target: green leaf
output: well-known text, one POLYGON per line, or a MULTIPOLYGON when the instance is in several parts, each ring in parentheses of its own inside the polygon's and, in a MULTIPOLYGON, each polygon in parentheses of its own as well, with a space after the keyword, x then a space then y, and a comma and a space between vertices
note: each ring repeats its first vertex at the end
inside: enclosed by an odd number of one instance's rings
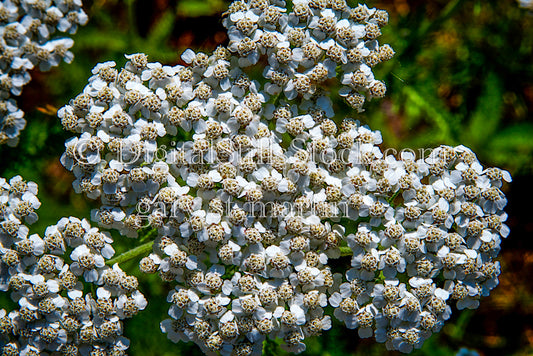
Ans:
POLYGON ((226 6, 224 2, 220 0, 205 0, 201 1, 195 0, 191 0, 189 1, 182 1, 178 3, 177 12, 179 15, 183 15, 189 17, 208 16, 226 10, 226 6))
POLYGON ((533 170, 533 164, 531 157, 533 154, 533 123, 521 123, 505 128, 492 138, 487 148, 490 155, 489 159, 495 164, 503 166, 509 169, 514 174, 519 171, 526 172, 533 170))
POLYGON ((491 72, 486 79, 483 93, 481 95, 478 99, 477 107, 471 116, 467 132, 468 137, 463 137, 463 141, 468 142, 472 142, 473 146, 477 146, 482 142, 486 140, 495 133, 499 125, 503 110, 503 91, 501 83, 496 75, 491 72))
POLYGON ((402 89, 410 101, 412 105, 414 105, 426 113, 428 121, 432 121, 439 131, 437 138, 444 143, 452 143, 456 141, 453 133, 458 119, 450 113, 449 113, 444 104, 441 100, 428 94, 429 92, 424 93, 422 90, 419 90, 413 86, 406 86, 402 89))
POLYGON ((521 151, 533 151, 533 123, 525 123, 517 124, 506 128, 500 131, 491 141, 492 149, 496 151, 503 149, 521 151))
POLYGON ((464 309, 459 315, 457 319, 454 323, 450 323, 446 326, 445 331, 452 339, 459 341, 463 340, 466 330, 466 328, 474 314, 473 310, 469 309, 464 309))
POLYGON ((148 40, 153 43, 163 43, 168 39, 171 34, 174 27, 175 19, 175 15, 172 11, 168 10, 162 14, 162 15, 151 29, 148 35, 148 40))
POLYGON ((102 32, 100 29, 92 28, 84 31, 82 35, 78 35, 76 39, 76 46, 78 47, 78 51, 88 49, 94 49, 102 51, 123 52, 127 45, 127 41, 125 37, 122 32, 116 31, 112 33, 106 32, 102 32))

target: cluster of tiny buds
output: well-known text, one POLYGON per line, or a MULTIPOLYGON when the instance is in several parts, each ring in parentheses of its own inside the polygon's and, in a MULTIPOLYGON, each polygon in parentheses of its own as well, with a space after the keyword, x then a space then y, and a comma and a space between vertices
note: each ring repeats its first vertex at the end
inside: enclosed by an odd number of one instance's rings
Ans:
POLYGON ((53 34, 57 31, 74 35, 79 25, 85 25, 89 19, 83 10, 81 0, 8 0, 0 2, 0 145, 5 144, 13 147, 18 143, 20 131, 24 129, 26 123, 23 112, 18 108, 12 96, 20 96, 23 87, 31 80, 30 70, 37 68, 42 71, 46 71, 58 65, 63 60, 68 63, 72 61, 73 55, 69 50, 73 45, 73 40, 69 38, 59 38, 53 34))
POLYGON ((122 336, 122 320, 130 318, 145 308, 147 301, 138 290, 137 278, 128 275, 116 264, 111 268, 104 263, 114 255, 110 235, 90 226, 88 222, 74 217, 62 218, 56 225, 48 226, 43 237, 36 234, 28 235, 28 229, 20 220, 30 223, 36 219, 34 210, 40 206, 36 197, 37 185, 32 182, 26 182, 18 175, 6 183, 6 179, 0 178, 2 219, 0 234, 0 291, 11 293, 12 300, 18 304, 18 308, 9 312, 0 309, 0 348, 2 355, 32 355, 51 354, 74 355, 94 353, 109 355, 124 355, 130 342, 122 336), (87 292, 89 284, 95 285, 94 292, 87 292))

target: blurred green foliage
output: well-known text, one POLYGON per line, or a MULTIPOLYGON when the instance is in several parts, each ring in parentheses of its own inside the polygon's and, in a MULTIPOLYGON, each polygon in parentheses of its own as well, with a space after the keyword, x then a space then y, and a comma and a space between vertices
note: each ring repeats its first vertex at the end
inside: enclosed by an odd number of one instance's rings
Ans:
MULTIPOLYGON (((391 43, 397 56, 375 69, 376 77, 387 82, 388 93, 385 99, 368 103, 365 113, 354 117, 382 132, 385 146, 392 148, 427 148, 442 144, 465 145, 473 149, 484 164, 500 166, 511 171, 515 179, 530 181, 533 175, 533 14, 519 8, 514 0, 489 1, 475 0, 432 1, 408 0, 369 1, 368 5, 390 10, 390 23, 385 29, 381 42, 391 43)), ((68 215, 89 218, 91 203, 72 191, 72 178, 58 162, 68 135, 62 130, 54 112, 83 89, 94 65, 99 62, 113 60, 121 67, 125 62, 124 53, 145 52, 152 61, 175 64, 180 62, 179 54, 187 47, 209 51, 227 40, 219 16, 228 6, 227 0, 144 1, 95 0, 83 2, 91 21, 75 35, 75 61, 69 65, 64 63, 48 73, 32 72, 34 80, 25 88, 19 102, 29 122, 17 148, 0 147, 0 176, 8 178, 19 174, 40 184, 40 221, 31 232, 43 234, 45 227, 68 215)), ((478 350, 482 355, 533 355, 533 324, 519 323, 513 328, 506 315, 533 315, 533 292, 526 278, 520 281, 520 270, 531 271, 533 264, 530 251, 511 247, 511 253, 501 262, 511 270, 501 276, 507 288, 499 287, 478 311, 456 312, 441 333, 430 338, 415 355, 453 355, 463 346, 478 350), (523 305, 499 302, 507 300, 530 301, 523 305), (516 256, 530 262, 516 263, 516 256), (493 325, 503 319, 501 327, 493 325)), ((130 354, 135 355, 181 355, 200 354, 193 344, 172 344, 159 330, 159 323, 167 313, 166 297, 170 287, 156 276, 142 276, 141 289, 150 302, 146 310, 126 325, 124 334, 132 340, 130 354)), ((319 338, 309 339, 306 355, 389 355, 384 346, 373 341, 359 339, 353 331, 348 331, 334 323, 333 329, 319 338)), ((138 241, 115 236, 117 254, 134 248, 138 241)), ((275 340, 265 345, 265 354, 284 354, 275 340)), ((130 273, 139 275, 135 259, 121 266, 130 273)), ((7 305, 6 295, 1 295, 0 304, 7 305)))
POLYGON ((449 2, 442 1, 419 4, 402 1, 382 4, 400 12, 391 11, 391 24, 386 28, 384 37, 397 52, 395 58, 378 69, 377 77, 384 79, 389 88, 387 100, 383 103, 376 103, 368 109, 368 123, 382 131, 385 142, 393 147, 429 147, 444 143, 453 145, 462 144, 473 149, 484 163, 505 167, 515 174, 531 174, 533 150, 533 123, 531 116, 531 109, 533 105, 533 33, 531 29, 533 18, 531 14, 518 7, 515 1, 470 1, 457 0, 449 2))

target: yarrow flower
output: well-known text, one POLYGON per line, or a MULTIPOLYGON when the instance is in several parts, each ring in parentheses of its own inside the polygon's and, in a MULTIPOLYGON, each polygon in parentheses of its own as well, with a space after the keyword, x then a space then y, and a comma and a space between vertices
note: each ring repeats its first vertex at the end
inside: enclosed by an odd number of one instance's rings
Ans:
MULTIPOLYGON (((390 349, 408 353, 419 347, 450 318, 453 309, 476 308, 498 283, 500 243, 509 233, 503 209, 507 201, 502 191, 503 183, 512 181, 509 173, 497 168, 484 169, 472 151, 465 147, 440 146, 423 158, 406 151, 397 157, 381 151, 382 135, 350 117, 337 118, 338 100, 331 100, 332 85, 343 86, 338 92, 358 114, 366 99, 383 97, 386 85, 374 78, 372 67, 394 56, 390 46, 376 43, 388 18, 387 12, 360 5, 352 9, 343 1, 295 1, 290 12, 282 1, 232 2, 224 20, 230 43, 209 54, 188 49, 182 54, 183 65, 168 66, 151 62, 143 53, 129 54, 123 69, 111 61, 96 65, 83 91, 57 112, 64 129, 75 134, 66 144, 61 163, 75 175, 74 190, 98 202, 90 217, 102 228, 111 228, 130 238, 153 237, 152 252, 138 264, 143 273, 156 273, 170 285, 168 317, 159 324, 171 341, 195 342, 205 353, 259 355, 265 338, 281 338, 285 349, 295 353, 305 351, 305 339, 331 328, 327 305, 333 307, 333 316, 365 338, 373 337, 390 349), (351 258, 343 273, 334 273, 329 262, 344 255, 351 258), (269 66, 260 68, 266 82, 252 80, 262 62, 269 66)), ((32 235, 25 244, 35 246, 26 259, 7 246, 2 249, 6 277, 17 272, 33 292, 24 298, 27 306, 36 298, 34 285, 46 285, 52 295, 58 287, 50 275, 69 275, 69 306, 81 299, 87 307, 80 307, 81 343, 99 345, 102 325, 110 326, 111 346, 123 350, 119 320, 130 317, 146 305, 135 280, 125 275, 118 266, 105 267, 114 252, 110 235, 90 227, 88 221, 70 217, 49 228, 44 239, 32 235), (80 282, 98 284, 96 295, 83 296, 80 282)), ((10 224, 10 245, 27 238, 27 230, 19 227, 21 217, 34 222, 34 215, 12 215, 18 222, 10 224)), ((30 195, 21 194, 8 198, 35 209, 39 203, 30 195)), ((51 348, 38 343, 30 347, 51 348)))
POLYGON ((77 354, 79 350, 102 351, 123 355, 130 342, 122 336, 122 320, 130 318, 146 307, 147 301, 139 291, 137 279, 124 273, 116 263, 112 268, 103 263, 113 257, 112 240, 109 234, 92 227, 85 219, 81 220, 74 217, 63 218, 55 225, 47 227, 43 238, 37 234, 28 236, 28 228, 15 217, 25 218, 28 223, 34 222, 39 203, 36 197, 38 186, 32 182, 25 182, 19 175, 6 182, 5 178, 0 179, 1 198, 0 267, 1 275, 0 290, 11 293, 12 298, 18 305, 18 309, 10 311, 0 310, 0 330, 4 354, 25 354, 30 351, 35 353, 54 352, 77 354), (86 292, 86 284, 95 284, 96 293, 86 292), (67 257, 67 250, 73 250, 67 257))
POLYGON ((265 68, 264 75, 271 82, 264 86, 267 93, 274 95, 283 91, 290 101, 300 95, 309 98, 325 80, 336 76, 336 69, 341 73, 344 86, 339 92, 354 109, 361 111, 366 98, 382 98, 386 90, 385 84, 375 79, 372 73, 372 67, 393 57, 394 52, 389 45, 379 45, 376 39, 381 35, 380 28, 388 23, 388 15, 384 10, 370 9, 363 5, 351 9, 343 0, 330 4, 318 2, 296 1, 291 12, 279 7, 285 5, 284 1, 279 3, 235 1, 230 7, 224 22, 228 32, 230 42, 228 48, 238 59, 237 66, 246 67, 256 64, 260 55, 267 54, 269 65, 265 68))
POLYGON ((23 112, 18 107, 12 96, 20 96, 23 87, 32 79, 28 71, 37 68, 42 71, 47 71, 56 66, 63 60, 68 63, 72 63, 73 55, 69 50, 74 44, 73 40, 67 37, 63 38, 55 36, 55 32, 74 34, 78 26, 87 24, 88 18, 82 8, 82 0, 68 1, 61 0, 47 1, 12 1, 8 0, 0 3, 0 98, 0 144, 6 144, 10 146, 16 146, 18 142, 20 133, 26 125, 23 112))

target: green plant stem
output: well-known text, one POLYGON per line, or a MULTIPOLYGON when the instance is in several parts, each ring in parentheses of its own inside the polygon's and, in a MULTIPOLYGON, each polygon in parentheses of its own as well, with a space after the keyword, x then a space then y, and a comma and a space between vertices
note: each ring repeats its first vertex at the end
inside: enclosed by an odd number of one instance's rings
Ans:
POLYGON ((143 243, 147 240, 151 238, 156 235, 157 235, 158 230, 154 228, 145 234, 144 236, 140 237, 140 242, 143 243))
POLYGON ((134 8, 135 3, 135 0, 126 0, 127 12, 127 17, 129 28, 129 29, 128 33, 131 34, 130 39, 130 44, 138 35, 136 21, 135 6, 134 8))
POLYGON ((279 346, 277 342, 280 339, 273 340, 267 337, 263 342, 263 353, 262 351, 263 356, 271 356, 278 355, 280 350, 279 351, 279 346))
POLYGON ((276 94, 276 95, 273 100, 273 105, 278 106, 282 96, 283 91, 279 92, 281 93, 276 94))
POLYGON ((353 254, 353 251, 348 247, 344 246, 340 246, 342 247, 339 247, 341 253, 341 257, 350 256, 354 255, 353 254))
POLYGON ((400 191, 401 190, 398 190, 389 198, 388 203, 394 208, 396 207, 393 204, 394 201, 397 196, 399 195, 400 191))
POLYGON ((152 250, 152 247, 155 241, 150 241, 138 246, 131 250, 125 252, 114 258, 107 261, 106 264, 111 266, 117 263, 119 264, 130 260, 143 255, 147 253, 152 250))

